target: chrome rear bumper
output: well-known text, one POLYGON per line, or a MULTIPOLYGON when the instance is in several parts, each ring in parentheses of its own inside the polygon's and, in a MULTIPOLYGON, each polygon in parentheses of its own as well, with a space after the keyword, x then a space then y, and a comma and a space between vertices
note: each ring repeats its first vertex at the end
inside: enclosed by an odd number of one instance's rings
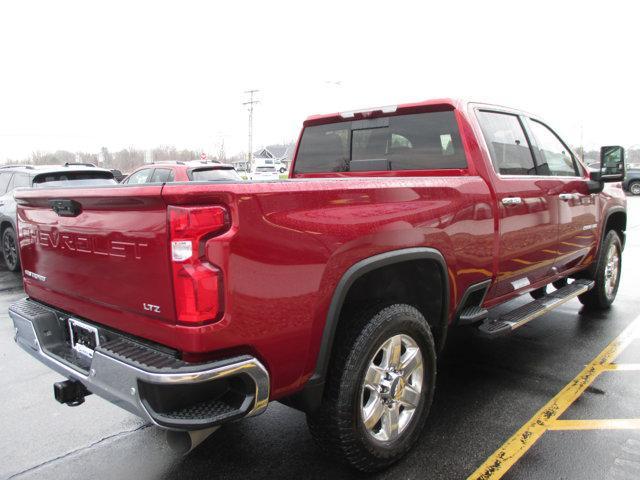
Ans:
POLYGON ((170 354, 94 324, 99 331, 101 340, 92 357, 80 354, 70 347, 67 324, 69 315, 29 299, 23 299, 12 305, 8 311, 15 327, 15 341, 27 352, 50 368, 70 379, 81 382, 91 392, 161 427, 177 430, 192 430, 205 428, 260 413, 267 407, 269 396, 269 373, 256 358, 246 355, 203 364, 186 363, 170 354))

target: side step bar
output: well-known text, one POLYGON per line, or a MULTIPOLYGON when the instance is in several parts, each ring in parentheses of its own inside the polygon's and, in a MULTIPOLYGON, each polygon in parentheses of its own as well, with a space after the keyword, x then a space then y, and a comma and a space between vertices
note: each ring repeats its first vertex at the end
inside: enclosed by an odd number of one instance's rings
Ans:
POLYGON ((458 320, 459 324, 466 325, 475 323, 487 319, 488 315, 488 310, 483 308, 479 306, 472 306, 464 309, 459 315, 458 320))
POLYGON ((572 299, 590 290, 594 285, 593 281, 580 279, 558 290, 539 299, 517 308, 497 318, 493 319, 489 318, 478 327, 479 332, 492 337, 502 335, 510 332, 526 324, 532 320, 554 309, 572 299))

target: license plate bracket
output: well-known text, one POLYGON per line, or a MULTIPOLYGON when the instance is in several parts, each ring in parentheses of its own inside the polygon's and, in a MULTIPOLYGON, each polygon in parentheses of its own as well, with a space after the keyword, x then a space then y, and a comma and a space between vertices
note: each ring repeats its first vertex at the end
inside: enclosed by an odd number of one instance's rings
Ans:
POLYGON ((99 345, 99 340, 98 329, 95 327, 79 320, 73 318, 69 318, 68 321, 70 336, 70 340, 72 348, 79 353, 88 357, 92 358, 96 347, 99 345))

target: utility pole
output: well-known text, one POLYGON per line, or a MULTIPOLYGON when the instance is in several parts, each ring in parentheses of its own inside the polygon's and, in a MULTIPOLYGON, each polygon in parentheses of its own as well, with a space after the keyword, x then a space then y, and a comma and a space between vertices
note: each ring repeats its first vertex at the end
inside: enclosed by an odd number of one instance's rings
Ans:
POLYGON ((252 147, 253 137, 253 113, 254 105, 260 102, 254 99, 254 94, 260 91, 259 90, 254 89, 243 92, 246 94, 249 94, 249 100, 242 105, 248 105, 249 118, 248 119, 248 141, 247 164, 249 169, 251 169, 252 157, 252 153, 253 145, 252 147))
POLYGON ((584 164, 584 127, 583 122, 581 122, 580 127, 580 133, 581 153, 581 159, 584 164))

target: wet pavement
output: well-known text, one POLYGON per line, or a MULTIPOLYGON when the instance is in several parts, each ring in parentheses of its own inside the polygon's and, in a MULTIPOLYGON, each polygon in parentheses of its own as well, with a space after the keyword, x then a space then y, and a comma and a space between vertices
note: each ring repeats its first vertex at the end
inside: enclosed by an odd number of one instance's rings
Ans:
MULTIPOLYGON (((84 405, 73 408, 56 404, 52 394, 52 384, 62 378, 23 353, 12 341, 13 329, 6 313, 9 304, 22 296, 19 276, 0 270, 0 402, 3 407, 0 423, 0 478, 133 479, 214 478, 367 478, 323 456, 308 434, 303 414, 274 402, 263 415, 223 427, 187 457, 178 456, 166 447, 163 432, 94 396, 88 397, 84 405)), ((408 478, 463 479, 471 475, 561 391, 640 315, 640 197, 629 199, 628 243, 623 258, 623 276, 617 300, 609 313, 585 313, 575 299, 504 338, 491 340, 478 337, 471 329, 454 331, 440 361, 435 401, 421 441, 403 461, 373 478, 408 478)), ((570 429, 546 430, 511 467, 501 472, 507 479, 603 479, 640 479, 640 339, 631 340, 613 361, 626 367, 601 373, 558 418, 570 429)), ((507 310, 529 299, 519 299, 501 308, 507 310)), ((499 478, 497 474, 483 478, 499 478)))

